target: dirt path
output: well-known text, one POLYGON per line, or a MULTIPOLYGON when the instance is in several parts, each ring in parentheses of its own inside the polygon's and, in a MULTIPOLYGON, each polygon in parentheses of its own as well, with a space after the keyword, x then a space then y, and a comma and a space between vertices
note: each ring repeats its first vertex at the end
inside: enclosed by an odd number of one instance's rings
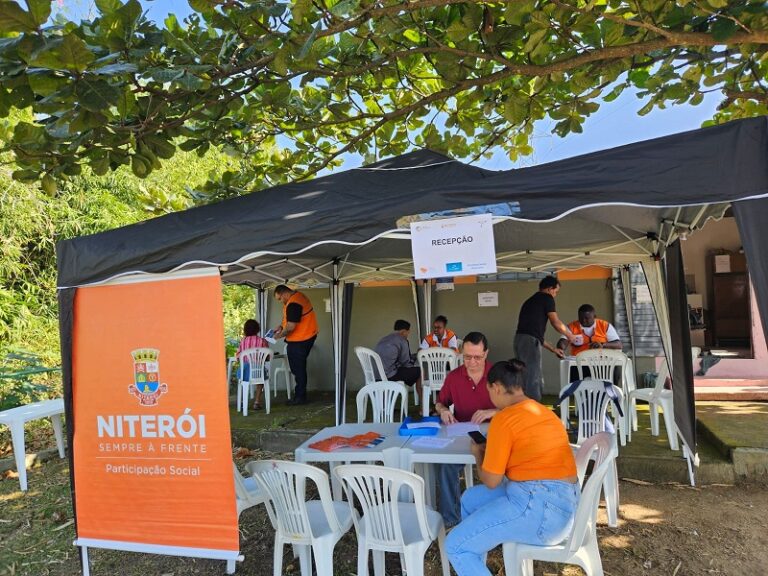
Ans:
MULTIPOLYGON (((615 530, 605 526, 605 513, 600 511, 599 540, 606 576, 643 576, 760 575, 768 573, 768 546, 764 543, 768 529, 768 487, 759 485, 709 486, 697 489, 678 485, 642 485, 621 481, 621 523, 615 530)), ((0 575, 29 576, 73 576, 79 573, 79 566, 71 543, 73 538, 66 465, 60 461, 54 461, 30 472, 30 494, 21 496, 16 478, 8 478, 0 483, 0 575)), ((224 563, 93 550, 92 555, 92 575, 119 574, 123 576, 180 576, 184 575, 221 576, 224 572, 224 563)), ((260 506, 241 515, 241 549, 246 561, 238 567, 237 574, 259 576, 271 574, 273 533, 264 508, 260 506)), ((347 534, 336 547, 336 576, 347 576, 355 573, 357 552, 354 534, 347 534)), ((583 573, 577 568, 536 563, 536 576, 576 576, 583 573)), ((440 572, 434 545, 427 554, 426 576, 437 576, 440 572)), ((497 550, 489 556, 489 565, 494 575, 503 575, 501 556, 497 550)), ((299 574, 299 569, 286 550, 284 574, 299 574)), ((399 562, 394 555, 388 555, 387 574, 399 574, 399 562)))

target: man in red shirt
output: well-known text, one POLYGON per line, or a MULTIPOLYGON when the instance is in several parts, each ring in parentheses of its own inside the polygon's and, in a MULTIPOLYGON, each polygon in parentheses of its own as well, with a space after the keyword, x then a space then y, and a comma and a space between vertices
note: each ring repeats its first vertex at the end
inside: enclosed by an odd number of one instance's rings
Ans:
MULTIPOLYGON (((463 422, 481 423, 491 419, 498 412, 490 398, 487 385, 487 376, 492 364, 487 361, 488 351, 488 343, 485 336, 478 332, 471 332, 465 337, 462 349, 464 364, 448 373, 439 394, 435 409, 444 424, 463 422), (449 409, 453 405, 453 412, 449 409)), ((458 464, 441 464, 439 468, 439 509, 447 528, 460 522, 460 494, 459 477, 464 465, 458 464)))

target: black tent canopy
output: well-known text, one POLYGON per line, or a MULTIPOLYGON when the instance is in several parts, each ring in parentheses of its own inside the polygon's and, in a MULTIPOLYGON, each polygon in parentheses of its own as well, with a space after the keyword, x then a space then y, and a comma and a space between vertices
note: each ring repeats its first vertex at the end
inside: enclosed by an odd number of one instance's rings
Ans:
MULTIPOLYGON (((340 284, 361 280, 407 278, 413 275, 407 218, 436 212, 491 211, 494 215, 494 231, 499 271, 533 271, 581 267, 592 264, 616 266, 640 262, 645 269, 660 319, 668 359, 673 348, 689 347, 690 342, 673 341, 669 327, 670 312, 685 305, 677 288, 667 303, 660 261, 682 232, 693 233, 711 218, 721 218, 729 206, 734 206, 750 268, 758 279, 767 277, 768 257, 758 247, 768 245, 768 229, 756 215, 768 215, 768 117, 759 117, 660 138, 534 167, 497 172, 472 167, 427 149, 309 181, 285 185, 106 232, 59 242, 57 247, 66 397, 71 397, 70 351, 73 291, 82 286, 136 274, 161 274, 188 268, 219 267, 223 281, 262 287, 276 282, 327 283, 332 285, 335 324, 343 319, 340 284)), ((673 366, 673 373, 688 377, 675 379, 675 414, 682 437, 689 448, 695 451, 693 386, 689 353, 687 370, 673 366)), ((768 326, 768 286, 755 285, 764 326, 768 326)), ((337 393, 343 388, 340 331, 334 326, 334 342, 337 352, 337 393)), ((677 263, 667 274, 679 274, 677 263)))

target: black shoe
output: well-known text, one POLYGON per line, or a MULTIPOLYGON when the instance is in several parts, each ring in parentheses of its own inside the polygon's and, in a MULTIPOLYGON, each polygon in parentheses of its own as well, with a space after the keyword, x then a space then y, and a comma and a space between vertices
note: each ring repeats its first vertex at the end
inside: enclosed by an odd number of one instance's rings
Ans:
POLYGON ((308 402, 306 398, 304 397, 296 397, 287 401, 286 405, 291 406, 304 405, 308 402))

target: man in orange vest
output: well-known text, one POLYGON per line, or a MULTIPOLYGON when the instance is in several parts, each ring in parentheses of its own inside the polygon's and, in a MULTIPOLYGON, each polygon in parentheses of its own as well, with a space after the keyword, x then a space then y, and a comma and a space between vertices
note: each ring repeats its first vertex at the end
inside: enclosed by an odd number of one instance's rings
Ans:
MULTIPOLYGON (((622 344, 618 333, 612 324, 602 319, 596 318, 595 309, 591 304, 584 304, 578 308, 578 320, 568 324, 568 328, 575 337, 574 341, 570 343, 571 356, 588 349, 622 349, 622 344)), ((563 336, 556 346, 564 351, 568 348, 569 341, 563 336)))
POLYGON ((458 341, 455 333, 451 330, 447 328, 447 318, 442 315, 438 315, 433 322, 433 331, 424 338, 420 345, 420 349, 427 349, 431 347, 442 347, 451 349, 458 353, 458 341))
POLYGON ((274 329, 274 338, 285 338, 287 343, 286 352, 291 372, 294 376, 296 384, 294 397, 288 401, 288 405, 301 405, 307 403, 307 359, 318 333, 318 325, 316 316, 311 302, 305 295, 284 285, 279 285, 274 289, 275 298, 283 304, 283 322, 274 329))

